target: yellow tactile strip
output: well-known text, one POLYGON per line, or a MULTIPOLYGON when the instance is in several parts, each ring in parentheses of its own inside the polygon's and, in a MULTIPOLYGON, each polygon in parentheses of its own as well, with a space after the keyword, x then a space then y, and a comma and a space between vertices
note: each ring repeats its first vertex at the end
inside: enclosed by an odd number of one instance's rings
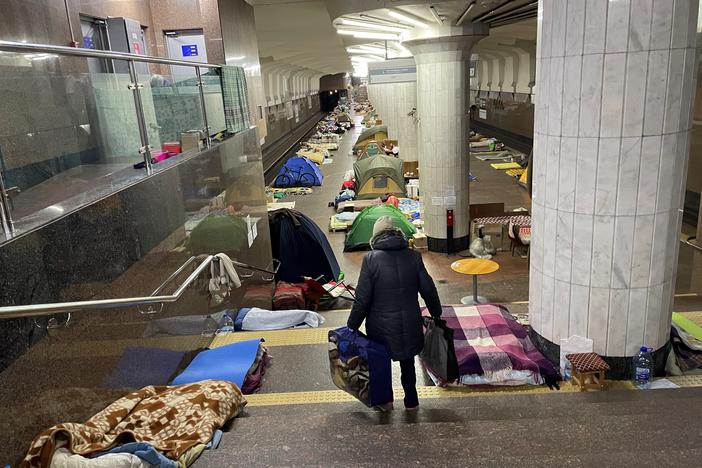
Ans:
POLYGON ((328 343, 328 335, 330 328, 306 328, 304 329, 278 330, 267 331, 239 332, 222 334, 215 337, 210 346, 210 348, 220 347, 229 344, 259 338, 264 338, 266 346, 279 346, 300 345, 323 344, 328 343))
POLYGON ((690 375, 686 376, 669 376, 665 378, 680 386, 685 388, 694 387, 702 387, 702 375, 690 375))
MULTIPOLYGON (((352 402, 357 400, 352 396, 341 390, 327 390, 321 391, 266 393, 247 395, 248 405, 252 407, 261 406, 272 406, 327 403, 352 402)), ((430 386, 422 386, 417 388, 420 399, 497 396, 508 394, 558 394, 558 391, 551 390, 544 386, 528 386, 477 388, 465 387, 445 388, 430 386)), ((630 390, 634 388, 631 382, 607 382, 607 390, 630 390)), ((567 382, 561 388, 560 392, 579 392, 579 388, 567 382)), ((405 396, 401 386, 394 389, 395 400, 400 401, 405 396)))

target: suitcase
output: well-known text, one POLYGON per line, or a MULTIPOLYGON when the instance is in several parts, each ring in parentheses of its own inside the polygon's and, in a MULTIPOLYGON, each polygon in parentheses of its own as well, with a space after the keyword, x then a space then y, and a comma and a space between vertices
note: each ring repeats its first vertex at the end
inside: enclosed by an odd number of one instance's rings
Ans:
POLYGON ((337 329, 329 331, 329 354, 331 378, 335 385, 342 390, 350 394, 369 407, 382 405, 393 401, 390 354, 386 346, 371 340, 361 333, 346 327, 342 327, 337 329))

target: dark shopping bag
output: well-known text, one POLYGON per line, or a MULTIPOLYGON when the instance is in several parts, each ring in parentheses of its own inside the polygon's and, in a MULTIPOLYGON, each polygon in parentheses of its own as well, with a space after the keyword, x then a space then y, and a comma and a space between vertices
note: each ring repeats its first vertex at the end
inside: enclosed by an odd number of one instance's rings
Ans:
POLYGON ((426 329, 424 339, 424 348, 420 355, 425 366, 430 370, 432 374, 440 379, 444 383, 453 381, 459 379, 459 371, 453 338, 453 330, 447 326, 445 321, 437 318, 424 317, 424 324, 426 329))
POLYGON ((391 402, 393 399, 391 373, 391 360, 387 347, 371 340, 361 333, 342 326, 341 328, 329 331, 329 354, 331 378, 336 386, 350 394, 369 407, 381 405, 391 402))

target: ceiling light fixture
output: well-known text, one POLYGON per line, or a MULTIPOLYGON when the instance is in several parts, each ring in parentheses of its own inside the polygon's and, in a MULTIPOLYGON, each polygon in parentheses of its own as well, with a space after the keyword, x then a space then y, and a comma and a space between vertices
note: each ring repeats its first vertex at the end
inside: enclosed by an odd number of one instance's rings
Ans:
POLYGON ((439 14, 438 13, 436 9, 432 4, 431 6, 430 4, 429 9, 432 15, 438 24, 443 25, 443 20, 439 14))
POLYGON ((456 26, 460 26, 465 20, 469 12, 472 10, 476 3, 475 1, 471 1, 463 12, 459 17, 456 22, 456 26))
POLYGON ((412 56, 412 55, 411 51, 404 46, 399 42, 394 42, 393 45, 400 54, 402 56, 408 57, 412 56))
POLYGON ((372 20, 378 22, 384 23, 392 26, 401 28, 406 30, 410 30, 414 28, 413 26, 406 25, 382 18, 370 15, 363 13, 362 12, 359 16, 364 19, 372 20))
POLYGON ((337 29, 337 33, 343 35, 350 35, 357 38, 377 39, 386 40, 399 40, 399 36, 395 34, 376 32, 362 31, 342 29, 337 29))
POLYGON ((419 19, 411 17, 404 13, 394 10, 389 10, 389 15, 401 21, 426 29, 428 29, 429 25, 423 21, 419 19))
POLYGON ((353 26, 384 31, 395 32, 404 32, 406 29, 394 26, 389 26, 362 21, 350 19, 342 19, 342 24, 344 25, 353 26))
POLYGON ((364 55, 369 53, 370 52, 377 53, 381 51, 379 49, 370 51, 366 49, 362 49, 359 47, 349 47, 345 50, 350 54, 357 54, 364 55))
POLYGON ((378 46, 362 45, 358 45, 357 48, 370 52, 375 53, 381 53, 381 54, 385 52, 385 47, 383 46, 378 46))

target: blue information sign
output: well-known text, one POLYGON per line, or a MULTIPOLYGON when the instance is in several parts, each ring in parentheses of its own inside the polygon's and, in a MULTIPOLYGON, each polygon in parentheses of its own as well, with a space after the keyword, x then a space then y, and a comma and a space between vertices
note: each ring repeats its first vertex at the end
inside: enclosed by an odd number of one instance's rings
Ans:
POLYGON ((196 56, 198 56, 198 49, 197 45, 183 45, 181 46, 182 50, 182 53, 183 57, 196 56))

